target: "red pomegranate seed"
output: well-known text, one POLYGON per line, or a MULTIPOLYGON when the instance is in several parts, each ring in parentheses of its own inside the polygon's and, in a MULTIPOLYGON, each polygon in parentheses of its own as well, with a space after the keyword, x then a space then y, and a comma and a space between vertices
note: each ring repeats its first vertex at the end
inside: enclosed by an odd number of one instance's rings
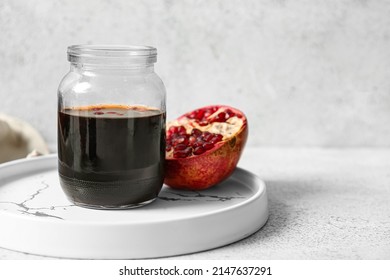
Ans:
POLYGON ((226 113, 224 112, 220 112, 221 113, 218 113, 216 117, 213 117, 215 118, 211 121, 216 122, 225 122, 226 120, 226 113))
POLYGON ((211 133, 206 131, 206 133, 205 131, 202 137, 205 142, 209 142, 214 136, 215 135, 211 133))
POLYGON ((191 133, 191 135, 193 135, 197 137, 201 135, 202 135, 202 131, 198 129, 194 128, 191 133))
POLYGON ((206 143, 202 140, 198 139, 196 140, 198 141, 194 142, 193 147, 199 147, 204 145, 202 144, 206 143))
POLYGON ((100 115, 104 114, 104 112, 98 111, 93 113, 96 115, 100 115))
POLYGON ((210 143, 204 143, 202 147, 206 150, 209 150, 213 148, 214 146, 214 144, 210 143))
POLYGON ((177 133, 181 135, 185 135, 186 134, 186 130, 184 126, 181 126, 177 127, 177 133))
POLYGON ((205 149, 201 146, 194 148, 193 154, 195 155, 199 155, 205 152, 205 149))
POLYGON ((189 145, 188 144, 188 139, 187 137, 183 135, 179 135, 178 137, 172 139, 172 144, 175 146, 179 144, 189 145))
POLYGON ((173 153, 173 157, 176 158, 183 158, 187 157, 186 153, 183 151, 174 151, 173 153))
POLYGON ((180 139, 181 143, 186 144, 184 145, 188 145, 189 141, 188 137, 186 136, 181 136, 180 139))
POLYGON ((173 146, 175 146, 180 143, 177 143, 177 135, 174 135, 170 140, 172 141, 170 141, 172 145, 173 146))
POLYGON ((177 133, 177 131, 178 127, 174 126, 171 126, 168 131, 172 134, 177 133))
POLYGON ((196 117, 195 118, 199 120, 202 120, 204 115, 205 111, 201 110, 196 110, 195 113, 196 117))
POLYGON ((208 141, 213 144, 214 144, 222 140, 223 138, 224 137, 220 134, 215 134, 211 140, 208 141))
POLYGON ((197 111, 194 111, 188 114, 187 115, 188 118, 195 119, 196 117, 196 115, 197 111))
POLYGON ((187 148, 188 147, 184 144, 178 144, 175 146, 174 147, 175 152, 177 150, 183 150, 187 148))
POLYGON ((226 120, 230 118, 235 116, 234 112, 229 109, 226 111, 227 116, 226 114, 226 120))
POLYGON ((213 144, 214 144, 220 141, 217 139, 219 139, 217 135, 216 135, 212 137, 213 138, 208 141, 213 144))
POLYGON ((204 113, 204 118, 208 118, 211 114, 212 115, 213 112, 209 109, 205 111, 207 112, 204 113))
POLYGON ((191 145, 191 146, 195 143, 196 139, 195 136, 190 136, 188 140, 189 145, 191 145))
POLYGON ((196 110, 187 115, 188 118, 200 120, 202 119, 204 115, 204 111, 202 110, 196 110))
POLYGON ((190 156, 192 152, 192 149, 189 147, 185 148, 187 149, 181 150, 174 150, 173 155, 176 158, 184 158, 190 156))
POLYGON ((172 146, 168 144, 166 146, 166 151, 168 152, 172 150, 172 146))

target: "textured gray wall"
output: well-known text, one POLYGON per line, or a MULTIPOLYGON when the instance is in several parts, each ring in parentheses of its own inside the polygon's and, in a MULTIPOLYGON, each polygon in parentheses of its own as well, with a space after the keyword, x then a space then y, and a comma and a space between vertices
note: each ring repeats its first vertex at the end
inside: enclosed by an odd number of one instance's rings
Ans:
POLYGON ((390 146, 390 1, 364 0, 335 0, 323 1, 301 0, 238 1, 234 0, 198 1, 149 0, 143 1, 48 1, 0 0, 0 111, 30 121, 52 145, 56 142, 56 92, 60 79, 68 70, 66 47, 71 44, 92 43, 142 44, 157 46, 159 53, 156 69, 166 84, 168 95, 168 119, 196 107, 214 103, 232 104, 246 112, 250 123, 249 145, 318 146, 390 146))

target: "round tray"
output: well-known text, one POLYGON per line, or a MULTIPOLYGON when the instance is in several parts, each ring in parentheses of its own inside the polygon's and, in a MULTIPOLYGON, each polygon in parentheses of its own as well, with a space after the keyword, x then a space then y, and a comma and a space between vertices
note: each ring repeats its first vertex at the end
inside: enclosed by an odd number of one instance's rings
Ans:
POLYGON ((0 165, 0 247, 40 255, 70 258, 105 259, 150 258, 192 253, 219 247, 242 239, 257 231, 266 223, 268 216, 267 194, 265 184, 256 176, 249 172, 239 168, 226 180, 213 188, 200 192, 174 190, 164 186, 157 200, 149 205, 140 208, 124 210, 96 210, 78 207, 69 202, 63 193, 58 180, 56 154, 30 159, 18 160, 0 165))

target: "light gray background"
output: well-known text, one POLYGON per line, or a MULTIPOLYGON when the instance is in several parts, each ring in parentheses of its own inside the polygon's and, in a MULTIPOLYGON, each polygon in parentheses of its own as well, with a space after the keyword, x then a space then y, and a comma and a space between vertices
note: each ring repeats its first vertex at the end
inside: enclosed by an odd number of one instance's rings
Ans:
POLYGON ((46 1, 0 0, 0 111, 27 120, 39 130, 53 148, 56 142, 56 93, 58 84, 69 67, 66 57, 66 47, 72 44, 95 43, 143 44, 157 47, 159 52, 156 70, 165 82, 168 94, 168 118, 172 118, 196 107, 214 103, 230 104, 245 111, 250 123, 249 146, 318 146, 323 147, 390 146, 390 1, 366 0, 340 0, 318 1, 309 0, 229 1, 156 1, 152 0, 140 1, 46 1))

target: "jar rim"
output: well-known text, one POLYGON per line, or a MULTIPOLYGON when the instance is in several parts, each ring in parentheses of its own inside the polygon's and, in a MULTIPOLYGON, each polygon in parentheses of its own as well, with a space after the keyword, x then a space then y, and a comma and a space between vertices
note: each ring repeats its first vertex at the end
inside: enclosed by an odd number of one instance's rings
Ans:
POLYGON ((129 62, 139 62, 152 63, 156 62, 157 58, 157 49, 151 46, 131 45, 104 45, 84 44, 79 45, 72 45, 68 47, 67 51, 68 57, 68 61, 73 62, 77 62, 81 60, 85 62, 92 59, 95 61, 98 59, 111 60, 122 59, 130 59, 129 62))

